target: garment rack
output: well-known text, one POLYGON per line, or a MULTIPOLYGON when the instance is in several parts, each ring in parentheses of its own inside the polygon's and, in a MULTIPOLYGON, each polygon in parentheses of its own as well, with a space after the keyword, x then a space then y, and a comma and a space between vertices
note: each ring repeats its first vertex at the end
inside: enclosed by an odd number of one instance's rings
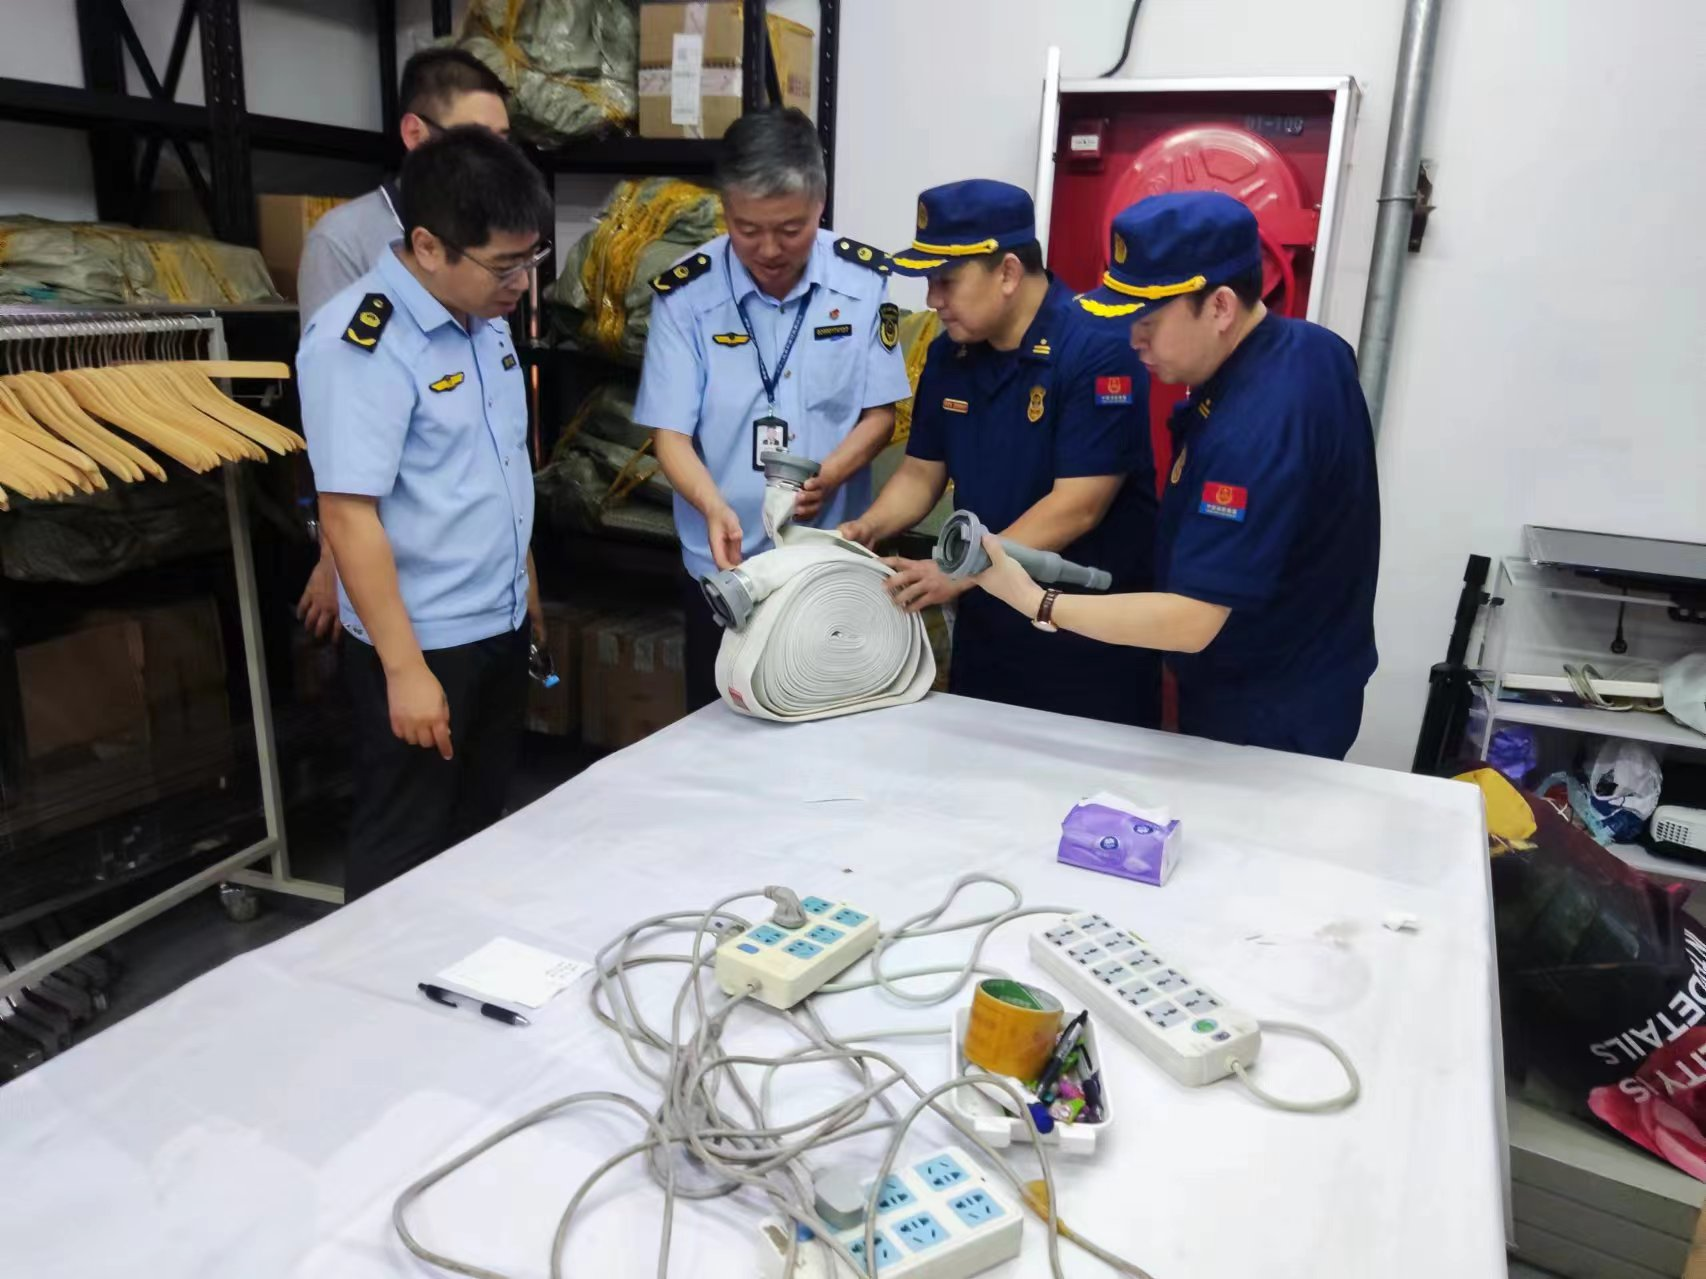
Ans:
MULTIPOLYGON (((262 839, 224 858, 9 973, 0 973, 0 999, 8 998, 210 886, 229 883, 336 904, 344 900, 339 887, 292 877, 283 817, 283 802, 266 668, 246 493, 237 463, 225 462, 222 469, 266 830, 262 839)), ((56 339, 109 339, 130 358, 143 358, 150 338, 170 343, 174 337, 199 349, 174 353, 175 358, 227 358, 223 322, 216 312, 129 310, 40 310, 32 308, 0 308, 0 365, 19 367, 17 344, 23 344, 23 359, 56 364, 60 353, 56 339)))

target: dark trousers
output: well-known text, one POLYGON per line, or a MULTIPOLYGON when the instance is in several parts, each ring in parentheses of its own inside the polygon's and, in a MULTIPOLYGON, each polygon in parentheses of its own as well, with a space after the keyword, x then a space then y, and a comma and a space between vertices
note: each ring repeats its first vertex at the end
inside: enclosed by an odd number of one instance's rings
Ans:
POLYGON ((691 713, 719 700, 720 696, 715 674, 715 667, 723 633, 703 595, 699 582, 684 574, 681 580, 681 597, 685 620, 684 665, 687 712, 691 713))
POLYGON ((343 665, 355 719, 356 800, 346 861, 345 901, 360 897, 492 824, 502 815, 509 778, 515 767, 528 690, 528 626, 514 632, 464 645, 424 653, 427 664, 443 688, 449 705, 453 758, 447 762, 435 751, 404 743, 391 732, 386 678, 376 651, 366 643, 346 639, 343 665))
POLYGON ((1160 726, 1160 654, 1139 648, 1105 644, 1069 632, 1040 632, 1027 618, 993 597, 976 590, 961 597, 955 624, 948 690, 958 695, 1068 715, 1151 728, 1160 726))

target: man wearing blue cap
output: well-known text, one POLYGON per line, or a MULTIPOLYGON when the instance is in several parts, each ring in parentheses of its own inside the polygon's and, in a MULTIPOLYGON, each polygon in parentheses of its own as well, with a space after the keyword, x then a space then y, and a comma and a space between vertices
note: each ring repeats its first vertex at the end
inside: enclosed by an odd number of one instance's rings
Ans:
MULTIPOLYGON (((916 392, 907 456, 868 512, 841 527, 842 535, 869 545, 909 529, 932 509, 951 480, 957 504, 1009 538, 1109 571, 1118 591, 1150 587, 1155 520, 1154 471, 1147 425, 1147 380, 1125 340, 1097 324, 1076 305, 1071 291, 1044 272, 1030 195, 1009 183, 973 179, 927 190, 919 197, 916 240, 889 260, 894 272, 929 278, 928 300, 946 331, 930 345, 916 392)), ((964 581, 950 581, 932 561, 897 560, 888 589, 907 611, 957 600, 950 690, 959 694, 1073 715, 1151 726, 1159 721, 1159 657, 1139 650, 1111 648, 1075 637, 1049 637, 964 581)))
POLYGON ((992 545, 992 564, 979 583, 1028 617, 1046 615, 1059 628, 1113 644, 1166 651, 1178 682, 1181 731, 1221 740, 1342 759, 1358 735, 1365 684, 1376 666, 1372 613, 1379 559, 1380 513, 1372 431, 1350 346, 1324 327, 1269 314, 1262 302, 1262 265, 1256 221, 1244 204, 1225 194, 1194 192, 1153 196, 1124 211, 1113 222, 1108 270, 1101 286, 1077 300, 1086 313, 1130 330, 1130 343, 1157 379, 1193 388, 1171 419, 1175 460, 1162 498, 1153 593, 1054 599, 992 545))

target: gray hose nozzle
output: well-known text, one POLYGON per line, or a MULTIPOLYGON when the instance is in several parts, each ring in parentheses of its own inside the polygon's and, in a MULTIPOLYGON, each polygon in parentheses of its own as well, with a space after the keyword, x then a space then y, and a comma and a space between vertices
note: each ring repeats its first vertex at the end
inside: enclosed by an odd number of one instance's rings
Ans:
MULTIPOLYGON (((982 540, 989 532, 975 514, 959 509, 951 515, 942 528, 934 552, 934 560, 950 578, 959 579, 975 575, 990 566, 990 560, 982 540)), ((1104 570, 1082 566, 1063 559, 1056 552, 1036 550, 1002 537, 1001 545, 1033 580, 1043 584, 1062 583, 1104 592, 1111 587, 1111 575, 1104 570)))
POLYGON ((740 631, 752 615, 755 605, 750 579, 738 567, 701 578, 701 590, 718 624, 725 629, 740 631))
POLYGON ((767 483, 798 489, 808 480, 817 476, 821 470, 821 464, 809 458, 780 450, 767 450, 760 457, 767 483))

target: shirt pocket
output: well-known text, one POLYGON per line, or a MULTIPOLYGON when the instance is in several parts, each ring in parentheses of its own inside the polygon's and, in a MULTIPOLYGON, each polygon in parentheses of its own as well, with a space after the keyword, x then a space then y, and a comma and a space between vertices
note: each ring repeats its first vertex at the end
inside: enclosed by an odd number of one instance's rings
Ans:
POLYGON ((850 336, 820 340, 812 338, 807 351, 805 397, 806 406, 811 416, 843 434, 852 426, 863 406, 858 403, 863 387, 869 340, 868 328, 859 318, 852 323, 850 336))

